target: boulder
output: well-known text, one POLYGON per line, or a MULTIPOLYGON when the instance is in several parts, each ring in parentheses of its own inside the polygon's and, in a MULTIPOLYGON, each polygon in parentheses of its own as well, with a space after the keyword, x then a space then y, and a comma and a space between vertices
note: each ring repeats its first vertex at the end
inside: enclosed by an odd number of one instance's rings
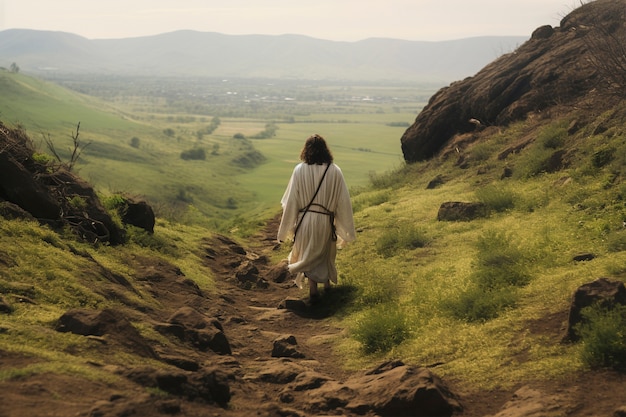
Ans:
POLYGON ((151 206, 146 201, 137 201, 130 198, 126 198, 123 210, 122 209, 121 218, 123 223, 135 226, 144 230, 151 234, 154 232, 155 220, 155 215, 151 206))
POLYGON ((436 218, 440 221, 468 221, 487 216, 487 208, 482 202, 443 202, 440 207, 436 218))
POLYGON ((98 310, 72 309, 63 314, 57 321, 54 329, 60 332, 68 332, 85 336, 107 336, 107 338, 115 341, 129 350, 139 355, 152 358, 157 358, 158 356, 147 342, 125 316, 121 312, 112 309, 98 310))
POLYGON ((209 403, 216 403, 222 406, 226 406, 230 400, 231 396, 230 387, 228 380, 229 376, 216 368, 201 369, 197 371, 190 373, 180 370, 158 370, 147 366, 145 367, 137 367, 124 372, 124 376, 128 379, 138 384, 148 388, 157 388, 172 395, 183 397, 190 400, 200 400, 209 403))
POLYGON ((272 360, 266 361, 258 373, 253 379, 260 381, 283 385, 294 381, 298 375, 307 369, 292 360, 286 358, 282 358, 277 360, 272 360))
POLYGON ((504 404, 501 411, 491 417, 542 417, 548 415, 568 415, 568 400, 566 395, 548 395, 536 389, 526 386, 517 390, 514 394, 511 400, 504 404), (546 413, 547 409, 550 412, 546 413))
POLYGON ((29 213, 37 219, 53 221, 59 219, 61 215, 61 207, 51 196, 45 187, 35 181, 32 174, 19 162, 6 152, 0 152, 0 197, 20 207, 25 211, 29 213))
POLYGON ((426 189, 434 189, 444 184, 445 183, 445 179, 442 175, 438 175, 430 181, 429 182, 426 187, 426 189))
POLYGON ((270 268, 265 274, 268 280, 277 283, 282 283, 286 281, 291 275, 288 269, 288 264, 287 260, 283 260, 270 268))
POLYGON ((288 336, 282 336, 278 338, 273 341, 273 348, 271 353, 271 357, 303 358, 306 356, 304 354, 297 350, 297 343, 296 338, 292 335, 288 336))
POLYGON ((346 409, 363 414, 368 411, 373 411, 376 415, 400 417, 404 416, 419 417, 450 416, 454 413, 462 411, 462 408, 456 397, 444 384, 441 379, 425 368, 420 368, 406 365, 400 361, 393 361, 384 363, 378 367, 355 379, 348 380, 345 385, 358 394, 358 398, 356 398, 346 405, 346 409))
POLYGON ((36 220, 34 216, 30 213, 22 208, 18 205, 7 201, 0 201, 0 216, 8 220, 22 219, 23 220, 36 220))
POLYGON ((581 310, 592 305, 597 304, 606 308, 610 308, 618 304, 626 305, 626 288, 623 282, 619 281, 611 280, 607 278, 600 278, 592 282, 582 285, 575 292, 572 299, 570 307, 566 334, 562 340, 569 342, 577 342, 580 338, 575 329, 576 326, 583 321, 581 310))
POLYGON ((162 333, 174 335, 183 341, 190 343, 202 351, 210 350, 221 355, 230 355, 232 352, 229 342, 224 333, 221 323, 216 319, 211 319, 198 311, 190 307, 182 307, 171 316, 168 320, 169 326, 156 326, 155 328, 162 333))

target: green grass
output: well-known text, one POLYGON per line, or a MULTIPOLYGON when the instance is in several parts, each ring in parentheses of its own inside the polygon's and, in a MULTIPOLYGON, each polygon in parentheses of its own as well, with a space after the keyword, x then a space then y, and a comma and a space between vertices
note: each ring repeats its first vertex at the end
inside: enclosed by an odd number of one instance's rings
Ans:
POLYGON ((577 331, 581 338, 583 347, 581 354, 582 361, 594 368, 603 368, 607 367, 617 369, 621 371, 626 370, 626 333, 623 331, 626 324, 626 306, 619 305, 609 308, 593 305, 582 310, 583 321, 577 327, 577 331))
MULTIPOLYGON (((476 388, 510 387, 525 379, 533 379, 539 374, 544 378, 566 378, 569 373, 585 368, 590 361, 581 356, 582 345, 561 345, 557 334, 548 337, 527 332, 528 323, 554 313, 567 311, 574 291, 582 284, 607 275, 621 280, 626 274, 620 265, 625 262, 623 222, 625 213, 620 182, 607 183, 604 179, 608 172, 620 172, 624 169, 610 162, 601 167, 593 163, 595 145, 580 138, 567 138, 564 142, 552 139, 560 134, 559 123, 542 126, 516 124, 502 131, 489 146, 481 145, 481 157, 473 160, 474 167, 482 167, 480 176, 473 168, 462 170, 446 162, 432 161, 407 166, 394 173, 394 185, 380 181, 383 188, 364 190, 356 195, 355 223, 362 230, 354 244, 345 248, 339 255, 339 267, 350 284, 362 289, 380 285, 382 294, 391 287, 392 300, 373 297, 342 322, 357 335, 341 342, 337 350, 345 354, 348 366, 360 368, 385 358, 399 357, 418 364, 439 363, 438 373, 472 382, 476 388), (537 135, 555 146, 578 148, 576 164, 567 169, 550 174, 543 173, 511 179, 499 179, 504 165, 525 171, 533 147, 500 161, 495 158, 509 143, 528 133, 530 129, 537 129, 537 135), (482 200, 492 209, 489 218, 465 222, 440 222, 436 220, 439 206, 446 201, 471 201, 482 200), (390 327, 382 313, 379 323, 370 323, 378 305, 399 305, 401 323, 409 323, 407 331, 398 329, 401 342, 396 343, 394 334, 374 347, 364 328, 372 329, 370 336, 390 327), (369 248, 385 247, 392 233, 383 226, 394 223, 399 230, 407 230, 409 224, 419 228, 430 240, 427 246, 387 252, 369 248), (579 252, 592 252, 598 256, 592 262, 574 263, 571 258, 579 252), (436 189, 426 190, 425 185, 439 174, 451 179, 436 189), (347 353, 356 347, 370 353, 353 358, 347 353), (380 280, 366 279, 368 270, 379 271, 380 280), (518 361, 519 354, 528 359, 518 361)), ((614 136, 611 144, 620 143, 620 136, 614 136)))
MULTIPOLYGON (((410 165, 401 164, 399 139, 404 129, 387 124, 414 118, 390 105, 380 107, 309 104, 301 113, 238 117, 220 116, 221 124, 212 134, 203 136, 201 145, 219 152, 203 161, 182 161, 179 153, 199 144, 195 132, 212 119, 208 116, 169 113, 163 102, 128 119, 115 119, 107 129, 93 131, 81 120, 81 132, 98 143, 79 165, 80 173, 108 195, 117 190, 151 197, 158 210, 182 221, 176 223, 160 216, 152 236, 134 230, 127 248, 90 248, 33 223, 0 220, 0 258, 16 259, 10 275, 0 275, 0 292, 34 299, 38 304, 18 305, 6 324, 13 338, 0 335, 1 349, 27 351, 39 357, 55 357, 55 366, 60 369, 68 342, 88 351, 75 340, 35 337, 67 308, 78 306, 106 307, 110 301, 90 290, 89 283, 98 277, 84 273, 94 262, 75 253, 86 252, 101 266, 131 279, 127 257, 144 254, 161 256, 177 265, 204 289, 211 290, 213 282, 197 253, 202 239, 218 228, 240 236, 250 236, 263 225, 263 220, 280 212, 279 201, 306 137, 315 132, 325 136, 352 189, 357 240, 338 252, 340 286, 351 289, 349 301, 332 321, 348 330, 335 347, 348 368, 367 368, 383 359, 398 358, 418 365, 437 364, 437 374, 465 382, 475 390, 515 387, 522 381, 567 377, 594 362, 595 352, 607 347, 611 358, 616 318, 599 319, 585 346, 598 342, 591 358, 582 344, 559 344, 559 335, 532 333, 529 323, 568 309, 572 294, 579 286, 602 276, 626 279, 626 239, 624 230, 626 187, 623 183, 626 142, 623 126, 604 113, 595 121, 609 128, 601 135, 583 129, 575 136, 563 136, 570 119, 517 122, 469 150, 469 169, 458 168, 453 161, 434 160, 410 165), (468 222, 438 222, 437 211, 444 201, 483 201, 490 209, 489 217, 468 222), (248 141, 265 157, 265 162, 250 169, 232 166, 231 159, 251 150, 246 143, 232 139, 239 132, 247 138, 263 130, 272 118, 278 127, 275 137, 248 141), (549 174, 535 161, 561 149, 569 151, 569 166, 549 174), (500 161, 497 156, 509 146, 531 136, 536 142, 500 161), (580 252, 594 252, 596 259, 576 264, 571 257, 580 252), (426 184, 439 175, 447 181, 436 189, 426 190, 426 184), (514 177, 501 179, 504 166, 513 169, 514 177), (130 146, 131 137, 141 138, 139 150, 130 146), (173 129, 173 137, 163 134, 165 128, 173 129)), ((69 133, 75 126, 69 121, 55 122, 47 115, 53 133, 69 133)), ((31 92, 15 98, 15 108, 26 107, 31 92)), ((140 97, 133 104, 146 104, 140 97)))

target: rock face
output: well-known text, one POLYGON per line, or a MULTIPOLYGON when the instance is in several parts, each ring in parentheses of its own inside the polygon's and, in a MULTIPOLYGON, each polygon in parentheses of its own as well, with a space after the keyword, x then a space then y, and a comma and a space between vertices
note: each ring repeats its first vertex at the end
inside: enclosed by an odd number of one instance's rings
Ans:
POLYGON ((67 225, 84 240, 94 243, 120 244, 125 241, 124 231, 118 227, 104 208, 92 187, 72 173, 61 164, 56 166, 50 164, 37 162, 33 156, 34 150, 31 141, 21 130, 8 128, 0 122, 0 202, 9 203, 4 205, 3 217, 15 217, 18 213, 17 206, 26 213, 25 218, 29 215, 43 223, 62 228, 67 225))
POLYGON ((606 74, 601 74, 597 60, 598 49, 595 45, 599 30, 603 34, 608 31, 623 38, 625 27, 624 12, 626 8, 623 0, 598 0, 584 5, 563 18, 558 28, 544 26, 535 30, 530 39, 513 52, 504 55, 492 62, 475 75, 441 89, 433 96, 401 138, 401 145, 405 161, 410 163, 425 160, 434 156, 457 135, 475 131, 478 126, 503 126, 524 118, 529 114, 541 112, 559 103, 574 103, 584 98, 594 89, 605 87, 599 81, 607 79, 606 74))

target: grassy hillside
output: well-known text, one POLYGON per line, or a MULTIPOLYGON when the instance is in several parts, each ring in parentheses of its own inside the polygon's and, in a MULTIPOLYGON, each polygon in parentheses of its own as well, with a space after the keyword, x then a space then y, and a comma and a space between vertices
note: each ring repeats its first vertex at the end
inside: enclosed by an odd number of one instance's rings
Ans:
MULTIPOLYGON (((4 318, 0 331, 0 349, 26 353, 42 359, 40 363, 0 373, 1 381, 23 374, 53 372, 92 373, 74 352, 86 349, 79 337, 69 339, 51 330, 52 321, 71 307, 112 308, 121 302, 102 282, 110 273, 136 284, 132 259, 149 256, 173 262, 205 291, 213 291, 212 277, 198 249, 217 224, 245 228, 239 236, 242 241, 260 224, 258 220, 277 213, 277 203, 300 150, 301 140, 314 130, 328 137, 337 161, 351 184, 358 240, 339 252, 340 285, 350 296, 342 315, 330 319, 348 331, 333 345, 350 368, 363 368, 390 357, 433 367, 437 373, 470 384, 475 390, 505 387, 536 378, 565 378, 589 365, 582 360, 585 344, 561 345, 561 326, 575 288, 604 275, 621 280, 626 276, 626 240, 623 172, 626 160, 625 107, 601 114, 554 112, 497 130, 487 129, 475 143, 462 151, 466 164, 458 164, 458 153, 404 167, 395 144, 403 128, 388 125, 409 116, 389 110, 380 112, 310 113, 279 125, 275 136, 268 139, 234 139, 239 133, 248 138, 265 129, 267 118, 222 118, 218 129, 199 140, 209 150, 217 150, 204 161, 181 160, 180 153, 198 144, 198 127, 210 124, 211 117, 141 112, 123 114, 100 102, 21 75, 0 73, 10 101, 4 102, 2 118, 24 124, 29 131, 45 128, 56 140, 67 135, 80 118, 82 135, 93 142, 86 150, 79 172, 104 192, 121 191, 149 196, 163 213, 177 206, 158 206, 174 200, 185 206, 184 216, 158 219, 153 236, 132 231, 130 243, 122 247, 92 247, 32 222, 0 218, 0 293, 26 302, 16 303, 14 312, 4 318), (445 201, 482 201, 490 210, 489 216, 469 222, 438 222, 437 211, 445 201), (260 152, 266 159, 260 166, 233 166, 232 159, 252 151, 260 152), (550 157, 559 150, 567 155, 567 165, 557 170, 548 169, 550 157), (596 258, 587 262, 573 262, 574 254, 592 252, 596 258), (445 181, 438 188, 426 189, 428 183, 439 176, 445 181), (502 153, 530 138, 529 144, 516 152, 502 153), (133 135, 140 139, 140 148, 129 146, 133 135), (547 330, 536 323, 556 322, 547 330), (504 168, 512 168, 513 175, 503 177, 504 168), (232 223, 205 220, 231 218, 232 223)), ((148 308, 141 292, 123 303, 148 308)), ((148 338, 156 337, 147 325, 136 324, 148 338)), ((289 250, 284 246, 271 261, 278 262, 289 250)))
MULTIPOLYGON (((597 349, 591 356, 603 354, 596 344, 569 345, 560 343, 572 295, 579 286, 604 276, 622 281, 626 275, 625 187, 623 181, 626 158, 626 131, 621 120, 624 108, 591 117, 590 124, 575 134, 568 134, 567 127, 585 117, 581 114, 552 115, 542 120, 527 120, 488 135, 463 152, 471 164, 462 168, 456 164, 458 155, 404 167, 391 176, 380 178, 373 188, 354 196, 355 220, 361 231, 357 242, 340 253, 342 281, 358 288, 354 312, 342 321, 352 336, 338 342, 348 364, 358 368, 375 358, 406 358, 418 364, 439 364, 436 369, 443 375, 468 381, 482 388, 512 387, 521 380, 563 378, 590 365, 580 358, 584 349, 597 349), (467 222, 437 221, 439 206, 446 201, 484 202, 490 211, 489 217, 467 222), (553 172, 544 171, 551 154, 562 149, 569 157, 569 167, 553 172), (523 150, 500 160, 498 156, 523 138, 537 138, 523 150), (444 185, 427 191, 427 183, 437 177, 446 178, 444 185), (574 262, 574 255, 591 252, 596 258, 587 262, 574 262), (505 167, 512 168, 513 177, 502 178, 505 167), (362 357, 348 354, 355 350, 370 352, 362 357), (601 134, 594 130, 599 124, 608 129, 601 134)), ((625 343, 617 336, 616 345, 625 343)))

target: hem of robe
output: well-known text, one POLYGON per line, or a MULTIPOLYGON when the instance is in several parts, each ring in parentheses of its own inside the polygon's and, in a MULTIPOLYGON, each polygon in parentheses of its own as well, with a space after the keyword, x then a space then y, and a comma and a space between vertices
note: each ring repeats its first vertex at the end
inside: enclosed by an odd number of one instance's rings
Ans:
POLYGON ((308 277, 305 272, 298 272, 295 279, 294 278, 294 282, 299 289, 303 289, 304 287, 305 282, 305 278, 311 279, 319 284, 324 284, 330 281, 334 283, 335 284, 337 284, 337 278, 329 277, 325 279, 323 279, 308 277))

